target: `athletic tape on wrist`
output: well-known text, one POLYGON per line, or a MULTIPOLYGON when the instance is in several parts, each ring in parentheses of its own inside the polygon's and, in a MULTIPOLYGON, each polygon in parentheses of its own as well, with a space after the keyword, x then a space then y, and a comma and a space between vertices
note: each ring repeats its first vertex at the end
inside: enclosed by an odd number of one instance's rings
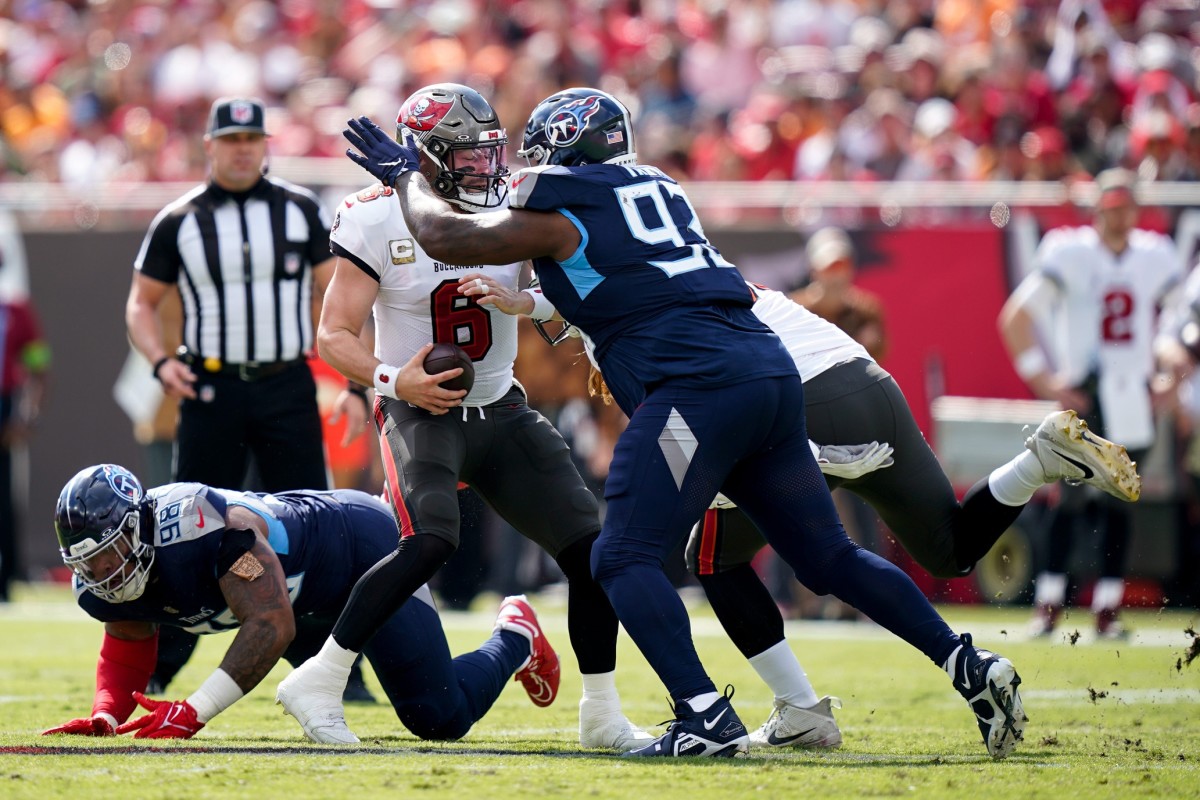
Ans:
POLYGON ((551 319, 555 312, 555 306, 547 299, 539 288, 528 288, 521 291, 533 298, 534 304, 533 310, 527 315, 534 320, 544 321, 551 319))
POLYGON ((1034 346, 1024 351, 1017 356, 1014 362, 1015 369, 1019 376, 1027 380, 1032 378, 1048 370, 1048 362, 1044 353, 1040 347, 1034 346))
POLYGON ((374 387, 377 393, 393 399, 398 399, 396 392, 396 382, 400 368, 381 363, 376 368, 374 375, 374 387))
POLYGON ((234 680, 221 668, 217 668, 201 686, 185 701, 194 708, 199 722, 206 723, 242 697, 244 693, 234 680))

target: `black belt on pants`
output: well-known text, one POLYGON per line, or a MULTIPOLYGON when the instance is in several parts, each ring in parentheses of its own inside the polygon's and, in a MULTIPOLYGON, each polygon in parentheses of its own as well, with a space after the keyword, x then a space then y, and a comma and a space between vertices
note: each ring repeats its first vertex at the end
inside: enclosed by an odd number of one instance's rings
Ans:
POLYGON ((227 364, 216 358, 203 358, 181 347, 177 354, 180 361, 200 372, 235 377, 244 381, 251 382, 279 374, 294 366, 305 362, 304 358, 273 362, 249 362, 238 364, 227 364))

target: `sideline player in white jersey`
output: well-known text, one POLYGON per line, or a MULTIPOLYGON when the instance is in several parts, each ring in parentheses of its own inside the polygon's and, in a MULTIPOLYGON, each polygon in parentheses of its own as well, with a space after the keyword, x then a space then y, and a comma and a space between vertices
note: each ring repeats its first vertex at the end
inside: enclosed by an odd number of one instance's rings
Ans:
MULTIPOLYGON (((1138 216, 1134 175, 1125 169, 1111 169, 1097 175, 1098 193, 1094 225, 1048 231, 1037 250, 1035 269, 1016 289, 1003 308, 998 322, 1015 369, 1035 395, 1078 410, 1093 431, 1123 444, 1137 460, 1151 447, 1155 438, 1154 410, 1159 401, 1150 388, 1157 368, 1154 347, 1159 312, 1169 291, 1183 279, 1183 265, 1169 236, 1134 228, 1138 216), (1050 332, 1048 354, 1038 339, 1038 323, 1050 332)), ((1075 526, 1096 498, 1079 489, 1066 488, 1052 515, 1049 564, 1036 580, 1035 603, 1038 608, 1030 632, 1043 635, 1052 632, 1065 604, 1067 583, 1066 568, 1075 526)), ((1116 617, 1123 598, 1125 559, 1131 528, 1131 514, 1125 506, 1104 499, 1100 573, 1091 601, 1099 636, 1122 636, 1125 631, 1116 617)))
MULTIPOLYGON (((348 377, 373 386, 388 493, 400 531, 399 547, 358 581, 324 649, 281 682, 276 697, 314 740, 336 744, 358 741, 345 724, 341 695, 350 664, 379 628, 453 553, 459 542, 458 482, 465 482, 515 528, 553 556, 568 579, 568 629, 585 685, 580 707, 580 741, 584 746, 628 750, 653 739, 624 718, 614 680, 618 618, 590 569, 591 548, 601 529, 597 502, 573 464, 565 440, 542 415, 529 407, 524 391, 512 374, 517 348, 517 320, 459 293, 461 275, 479 270, 440 262, 426 255, 409 232, 393 189, 378 184, 345 198, 332 225, 331 247, 338 260, 326 298, 317 341, 323 358, 348 377), (427 376, 422 362, 435 341, 460 345, 474 361, 475 381, 468 393, 439 387, 458 370, 427 376), (373 306, 376 324, 374 355, 358 338, 373 306)), ((486 212, 507 206, 506 136, 491 105, 477 92, 459 84, 438 84, 418 90, 400 107, 397 135, 417 142, 423 172, 440 195, 463 212, 486 212)), ((559 663, 530 663, 517 673, 537 705, 549 705, 558 693, 559 663)), ((475 286, 517 289, 521 264, 485 267, 475 286)))

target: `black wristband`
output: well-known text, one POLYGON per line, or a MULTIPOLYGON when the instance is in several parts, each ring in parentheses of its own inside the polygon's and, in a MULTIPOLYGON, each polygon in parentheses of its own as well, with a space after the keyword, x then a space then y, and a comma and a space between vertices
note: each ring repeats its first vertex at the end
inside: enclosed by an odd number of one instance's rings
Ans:
POLYGON ((161 379, 159 373, 162 367, 172 356, 166 355, 157 360, 152 367, 152 376, 161 382, 161 379))
POLYGON ((352 381, 349 382, 347 387, 348 391, 363 398, 365 402, 367 395, 367 387, 352 381))

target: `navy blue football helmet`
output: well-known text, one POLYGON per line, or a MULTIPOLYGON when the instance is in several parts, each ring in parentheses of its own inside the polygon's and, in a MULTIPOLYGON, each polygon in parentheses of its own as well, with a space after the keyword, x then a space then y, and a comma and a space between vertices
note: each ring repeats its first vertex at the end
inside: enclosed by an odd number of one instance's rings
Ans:
POLYGON ((533 111, 525 128, 522 147, 517 154, 534 166, 545 165, 578 166, 588 164, 636 164, 633 127, 628 109, 612 95, 597 89, 582 87, 560 91, 542 101, 533 111))
POLYGON ((154 557, 154 548, 141 537, 142 516, 148 512, 142 485, 132 473, 118 465, 102 464, 81 470, 63 486, 56 505, 54 524, 63 562, 71 568, 86 589, 107 602, 118 603, 137 599, 145 591, 154 557), (115 553, 121 564, 109 574, 99 575, 93 571, 95 558, 110 551, 115 553))

